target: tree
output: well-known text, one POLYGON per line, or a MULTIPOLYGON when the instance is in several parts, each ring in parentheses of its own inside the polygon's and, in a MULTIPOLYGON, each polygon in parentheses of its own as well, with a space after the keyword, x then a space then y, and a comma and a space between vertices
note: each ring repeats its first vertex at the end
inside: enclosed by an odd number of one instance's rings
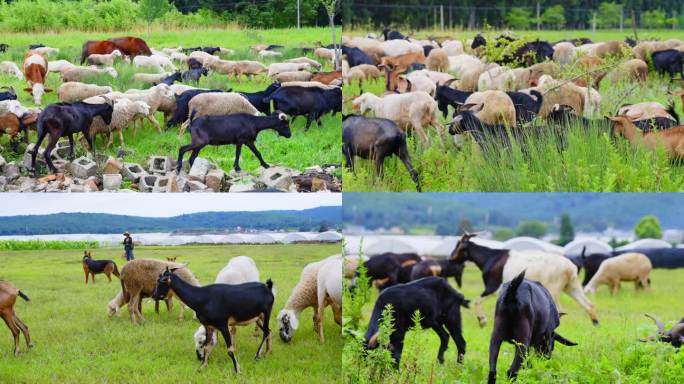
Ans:
POLYGON ((150 27, 152 22, 157 19, 165 15, 169 11, 174 7, 166 0, 139 0, 139 11, 141 16, 147 23, 148 36, 150 33, 150 27))
POLYGON ((552 28, 558 29, 562 29, 566 24, 566 20, 564 14, 564 10, 563 6, 559 4, 545 9, 541 16, 541 22, 545 25, 552 28))
POLYGON ((622 5, 614 2, 605 2, 600 4, 598 11, 597 20, 597 24, 599 27, 606 28, 615 27, 619 26, 622 5))
POLYGON ((515 233, 519 236, 527 236, 536 238, 540 238, 547 234, 548 229, 546 224, 540 221, 534 220, 528 221, 521 221, 518 226, 515 233))
POLYGON ((504 21, 510 28, 515 29, 528 29, 533 21, 532 12, 526 9, 522 8, 512 8, 504 17, 504 21))
POLYGON ((641 20, 642 26, 649 28, 662 28, 672 24, 672 21, 666 17, 665 12, 661 8, 656 10, 650 10, 642 13, 641 20))
POLYGON ((461 218, 459 221, 456 233, 458 234, 456 235, 460 235, 466 232, 470 233, 475 231, 474 230, 472 223, 466 218, 461 218))
POLYGON ((335 54, 335 61, 337 70, 341 70, 341 59, 340 50, 337 43, 336 34, 336 30, 334 21, 337 8, 339 4, 338 0, 320 0, 326 11, 329 19, 329 23, 332 33, 332 37, 333 47, 335 54))
POLYGON ((515 233, 513 229, 506 227, 502 228, 500 228, 494 231, 493 235, 493 239, 496 240, 501 241, 505 241, 511 238, 515 237, 515 233))
POLYGON ((573 226, 570 218, 568 214, 564 213, 561 217, 561 220, 559 234, 558 245, 564 246, 574 240, 575 234, 573 226))
POLYGON ((638 239, 650 238, 657 239, 662 239, 662 230, 659 221, 657 217, 653 215, 649 215, 641 218, 638 224, 635 226, 634 231, 638 239))

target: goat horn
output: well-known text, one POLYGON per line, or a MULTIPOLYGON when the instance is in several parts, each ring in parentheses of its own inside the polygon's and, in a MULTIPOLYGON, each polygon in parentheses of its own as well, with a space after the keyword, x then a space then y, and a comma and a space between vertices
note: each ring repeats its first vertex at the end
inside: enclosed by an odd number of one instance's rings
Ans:
POLYGON ((662 335, 664 332, 664 325, 660 319, 656 316, 648 314, 645 314, 645 316, 653 320, 657 326, 658 328, 658 334, 662 335))
POLYGON ((682 332, 684 331, 684 323, 681 323, 674 325, 668 332, 672 337, 676 337, 677 336, 682 332))

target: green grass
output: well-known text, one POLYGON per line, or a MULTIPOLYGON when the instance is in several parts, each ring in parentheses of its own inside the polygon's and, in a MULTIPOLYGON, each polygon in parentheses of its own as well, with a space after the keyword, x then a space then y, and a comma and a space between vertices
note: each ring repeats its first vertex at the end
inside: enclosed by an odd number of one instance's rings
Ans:
MULTIPOLYGON (((325 45, 330 39, 329 30, 324 28, 305 28, 300 30, 292 29, 270 30, 217 30, 154 32, 149 36, 141 35, 151 47, 159 49, 163 47, 220 46, 236 50, 236 54, 222 58, 235 60, 242 59, 261 60, 249 50, 249 46, 261 43, 282 45, 286 47, 282 60, 301 55, 292 48, 313 46, 315 42, 322 41, 325 45)), ((341 146, 340 117, 327 114, 323 119, 320 128, 314 124, 308 132, 304 132, 305 119, 300 117, 291 125, 292 135, 290 139, 279 137, 275 131, 267 131, 260 134, 256 144, 268 164, 281 165, 300 170, 310 166, 341 162, 341 146)), ((55 34, 3 34, 3 42, 11 45, 9 51, 0 55, 0 60, 12 60, 20 66, 28 44, 40 42, 48 46, 60 48, 59 54, 51 59, 66 59, 74 63, 80 61, 80 48, 83 42, 90 39, 102 39, 126 33, 96 33, 67 32, 55 34)), ((124 131, 124 140, 128 153, 124 161, 146 164, 150 155, 166 155, 177 159, 179 147, 190 142, 190 134, 179 137, 177 128, 159 134, 149 122, 145 121, 144 128, 138 128, 137 133, 130 127, 124 131)), ((223 75, 211 74, 200 81, 199 87, 250 92, 263 90, 271 83, 264 74, 251 81, 245 79, 239 84, 223 75)), ((87 81, 103 85, 112 85, 115 91, 125 91, 132 88, 143 89, 150 86, 131 79, 136 72, 152 72, 148 69, 138 69, 119 61, 115 66, 120 76, 113 80, 106 76, 94 78, 87 81)), ((200 156, 214 161, 225 171, 231 171, 234 163, 235 146, 229 145, 220 147, 208 146, 201 151, 200 156)), ((26 87, 25 82, 4 74, 0 74, 0 85, 14 86, 18 91, 18 97, 22 104, 29 107, 34 105, 30 95, 22 89, 26 87)), ((56 90, 43 98, 43 107, 57 101, 56 91, 61 83, 57 73, 48 75, 47 87, 56 90)), ((254 171, 261 165, 250 150, 243 150, 241 158, 240 167, 247 172, 254 171)), ((115 133, 113 145, 105 151, 106 137, 99 137, 96 141, 96 151, 117 157, 119 144, 118 137, 115 133)), ((0 144, 3 148, 0 153, 7 161, 20 160, 25 147, 21 146, 21 154, 16 154, 11 150, 8 137, 1 137, 0 144)), ((82 144, 77 144, 77 156, 85 154, 86 150, 82 144)), ((157 113, 156 119, 163 125, 163 113, 157 113)), ((326 61, 322 70, 331 70, 331 63, 326 61)), ((29 142, 36 142, 36 134, 32 131, 29 142)), ((268 64, 276 60, 268 59, 263 63, 268 64)))
POLYGON ((96 241, 74 241, 52 240, 4 240, 0 242, 0 250, 33 250, 56 249, 74 249, 97 248, 101 245, 96 241))
MULTIPOLYGON (((199 324, 188 311, 185 320, 178 320, 178 301, 174 300, 173 315, 169 318, 164 307, 157 316, 151 302, 143 302, 143 314, 147 320, 140 326, 132 326, 126 308, 122 308, 122 316, 109 319, 106 312, 107 304, 121 288, 117 278, 110 284, 103 275, 98 275, 96 284, 84 285, 80 251, 0 251, 0 279, 10 280, 31 298, 30 303, 19 300, 15 307, 17 314, 28 325, 36 346, 27 352, 24 344, 18 357, 12 357, 13 341, 9 332, 3 324, 0 340, 0 383, 17 383, 56 382, 63 383, 213 383, 226 381, 245 383, 294 383, 338 381, 342 343, 339 326, 333 322, 332 310, 326 310, 325 327, 326 342, 321 346, 312 326, 311 308, 302 313, 300 326, 290 344, 283 343, 277 335, 276 315, 283 307, 305 264, 339 252, 340 244, 324 245, 270 245, 138 247, 135 253, 137 258, 151 258, 165 260, 165 256, 177 256, 179 262, 189 262, 189 267, 203 285, 212 283, 217 273, 232 256, 249 255, 256 261, 262 281, 272 277, 277 292, 270 327, 273 332, 273 352, 257 362, 253 359, 260 340, 253 336, 254 326, 238 327, 236 346, 242 372, 237 377, 233 372, 224 341, 220 341, 210 356, 208 368, 199 373, 192 337, 199 324)), ((103 248, 92 252, 95 259, 114 259, 121 269, 125 263, 121 248, 103 248)))
MULTIPOLYGON (((483 151, 472 141, 457 145, 447 131, 449 121, 439 113, 440 131, 429 129, 430 142, 427 146, 414 137, 407 138, 412 162, 418 173, 424 191, 603 191, 607 192, 684 191, 684 168, 680 162, 670 161, 663 151, 654 153, 643 148, 630 145, 625 139, 619 138, 613 144, 608 131, 594 130, 586 132, 580 127, 571 127, 568 133, 568 146, 562 151, 557 151, 558 137, 549 133, 533 139, 521 152, 519 142, 516 150, 509 152, 495 146, 488 152, 483 151)), ((668 105, 668 91, 679 87, 678 83, 670 83, 651 71, 647 83, 637 84, 628 81, 612 82, 606 78, 600 83, 601 109, 593 118, 600 119, 607 115, 614 115, 620 105, 645 101, 656 101, 668 105)), ((357 158, 354 172, 344 172, 343 177, 346 192, 383 191, 415 191, 415 186, 399 158, 393 157, 385 160, 384 177, 377 177, 372 162, 357 158)), ((344 87, 344 113, 351 113, 351 99, 361 93, 358 83, 344 87)), ((363 91, 381 95, 384 90, 384 81, 377 80, 363 85, 363 91)), ((541 37, 550 40, 587 35, 576 31, 554 35, 542 31, 541 37)), ((603 40, 616 37, 614 32, 606 32, 599 37, 603 40)), ((678 97, 675 102, 677 112, 683 113, 681 102, 678 97)), ((420 31, 417 36, 436 34, 436 31, 420 31)), ((571 69, 562 74, 568 78, 576 75, 571 69)), ((472 37, 473 33, 456 34, 458 38, 472 37)), ((664 39, 672 35, 664 33, 657 35, 664 39)))
MULTIPOLYGON (((566 315, 562 317, 558 333, 580 345, 569 347, 557 344, 552 358, 548 361, 533 354, 528 360, 530 366, 520 369, 518 383, 679 383, 684 375, 684 354, 665 343, 641 343, 636 339, 655 334, 656 328, 652 321, 643 316, 645 312, 656 314, 670 327, 683 316, 678 301, 684 291, 680 283, 684 275, 683 270, 656 270, 651 274, 652 288, 650 292, 635 292, 632 284, 623 283, 619 295, 611 296, 605 286, 601 287, 595 296, 589 296, 598 311, 601 326, 593 327, 588 316, 578 304, 564 293, 561 298, 561 306, 566 315)), ((385 377, 384 382, 482 383, 486 381, 488 370, 488 350, 495 299, 488 299, 482 304, 489 321, 485 328, 480 328, 473 310, 462 308, 463 335, 467 343, 464 365, 456 364, 456 346, 450 339, 444 366, 437 364, 438 336, 431 330, 408 332, 402 357, 401 370, 385 377)), ((483 286, 479 270, 474 266, 468 266, 465 271, 462 292, 471 300, 482 292, 483 286)), ((497 369, 499 382, 506 382, 505 375, 512 361, 514 346, 504 343, 499 355, 497 369)), ((349 347, 343 356, 343 369, 347 383, 367 383, 366 377, 356 377, 357 367, 350 364, 349 347)), ((377 293, 373 292, 370 302, 364 306, 361 332, 365 331, 377 293)))

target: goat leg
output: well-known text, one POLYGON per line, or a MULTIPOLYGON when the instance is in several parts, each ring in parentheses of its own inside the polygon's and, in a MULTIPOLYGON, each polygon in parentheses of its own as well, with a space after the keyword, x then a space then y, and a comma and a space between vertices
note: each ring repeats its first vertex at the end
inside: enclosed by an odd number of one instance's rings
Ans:
POLYGON ((433 326, 432 328, 438 335, 440 339, 440 344, 438 352, 438 360, 440 364, 444 364, 444 353, 448 347, 449 336, 442 326, 438 324, 433 326))
POLYGON ((34 345, 31 339, 28 326, 20 320, 20 318, 15 314, 17 313, 13 313, 13 317, 16 324, 24 335, 25 341, 28 348, 32 348, 34 345))
POLYGON ((240 373, 240 369, 235 354, 235 347, 229 331, 227 325, 225 325, 219 329, 224 338, 225 341, 228 348, 228 352, 233 364, 235 373, 240 373))
POLYGON ((20 331, 14 320, 14 316, 9 310, 5 310, 1 315, 6 324, 10 330, 14 338, 15 343, 14 356, 19 355, 20 331))
POLYGON ((257 149, 254 143, 250 143, 245 143, 248 147, 254 154, 258 159, 260 162, 261 166, 265 168, 269 168, 270 167, 264 160, 261 154, 257 149))

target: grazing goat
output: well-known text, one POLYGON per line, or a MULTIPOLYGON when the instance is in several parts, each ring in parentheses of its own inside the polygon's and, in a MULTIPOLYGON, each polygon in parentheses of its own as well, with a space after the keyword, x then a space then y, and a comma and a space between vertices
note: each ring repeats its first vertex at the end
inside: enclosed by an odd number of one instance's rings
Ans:
POLYGON ((84 251, 84 255, 82 260, 83 268, 85 275, 85 283, 87 286, 89 274, 91 277, 93 285, 95 282, 94 278, 96 274, 104 273, 106 275, 110 282, 112 281, 111 276, 113 274, 120 279, 120 275, 117 266, 115 262, 111 260, 93 260, 90 251, 84 251))
POLYGON ((353 158, 357 156, 366 159, 372 158, 376 164, 376 171, 378 175, 382 174, 385 158, 395 154, 405 165, 418 191, 422 191, 417 173, 412 166, 406 142, 406 135, 392 120, 351 115, 343 117, 343 131, 342 136, 344 153, 347 167, 351 169, 354 163, 353 158))
POLYGON ((666 72, 670 75, 671 79, 674 79, 675 74, 679 73, 681 78, 684 78, 684 53, 674 49, 668 49, 664 50, 658 51, 652 53, 652 59, 656 70, 661 77, 664 77, 664 73, 666 72))
POLYGON ((602 262, 612 257, 612 255, 600 254, 601 253, 592 254, 588 256, 585 255, 586 247, 584 247, 578 261, 578 274, 581 268, 585 268, 585 272, 584 279, 581 285, 585 286, 589 283, 598 270, 602 262))
POLYGON ((450 87, 452 82, 456 81, 456 79, 451 79, 444 84, 437 86, 436 90, 435 99, 437 100, 439 109, 442 113, 445 120, 448 116, 448 107, 451 106, 455 109, 454 116, 459 110, 459 109, 473 92, 463 91, 457 90, 450 87))
POLYGON ((684 343, 684 317, 668 331, 664 331, 664 324, 657 316, 646 314, 645 316, 653 320, 656 324, 658 328, 657 335, 641 339, 639 340, 643 342, 656 340, 659 341, 669 343, 676 348, 680 348, 684 343))
POLYGON ((172 116, 166 123, 166 129, 170 128, 175 125, 181 124, 186 121, 189 117, 189 103, 192 98, 200 94, 210 92, 215 93, 224 91, 218 90, 194 89, 190 89, 183 92, 177 96, 175 102, 176 106, 172 116))
MULTIPOLYGON (((398 254, 389 252, 373 256, 364 262, 366 273, 369 279, 369 284, 374 283, 380 291, 388 287, 396 284, 409 282, 412 267, 422 260, 418 255, 411 253, 398 254)), ((355 272, 351 284, 352 287, 356 286, 356 279, 360 273, 355 272)))
POLYGON ((593 304, 585 296, 577 276, 577 268, 570 260, 561 255, 537 251, 516 251, 505 249, 494 249, 479 245, 469 239, 476 235, 465 233, 452 251, 451 258, 458 262, 473 261, 482 272, 483 281, 485 285, 485 290, 475 301, 475 310, 481 326, 486 325, 486 318, 481 307, 481 302, 498 291, 502 283, 512 280, 518 274, 524 269, 530 280, 539 281, 550 292, 557 307, 559 308, 560 292, 564 291, 579 303, 589 315, 593 324, 598 325, 598 319, 593 304))
POLYGON ((70 150, 69 156, 73 159, 74 155, 74 141, 73 134, 82 132, 91 150, 94 148, 92 138, 89 133, 89 129, 95 116, 100 116, 107 125, 111 123, 113 109, 113 105, 112 101, 103 96, 97 96, 105 99, 106 103, 102 104, 88 104, 83 102, 50 104, 38 117, 37 126, 37 131, 38 139, 31 155, 31 174, 36 175, 36 159, 40 146, 46 135, 50 135, 48 144, 45 149, 44 154, 45 159, 50 171, 56 174, 57 170, 52 161, 50 156, 52 151, 60 137, 66 136, 69 138, 70 150))
POLYGON ((29 297, 19 290, 9 281, 0 281, 0 317, 3 319, 10 330, 14 338, 14 356, 19 355, 20 333, 23 333, 28 348, 34 347, 30 336, 28 327, 23 323, 17 315, 14 308, 17 296, 21 297, 24 301, 29 301, 29 297))
POLYGON ((181 173, 183 154, 188 151, 193 151, 188 162, 192 166, 201 149, 207 145, 221 145, 232 144, 236 145, 234 168, 237 172, 241 171, 239 164, 242 145, 246 145, 258 159, 262 167, 269 168, 269 166, 264 160, 255 145, 256 138, 261 131, 268 129, 272 129, 285 138, 291 138, 288 116, 279 111, 275 111, 271 116, 253 116, 249 114, 242 113, 220 116, 204 116, 194 119, 194 111, 190 118, 191 143, 180 148, 178 158, 177 173, 181 173))
POLYGON ((270 85, 262 91, 252 93, 242 92, 239 93, 244 97, 260 112, 266 114, 271 114, 271 108, 270 103, 265 101, 271 94, 281 87, 280 83, 275 82, 270 85))
POLYGON ((294 119, 298 116, 306 116, 307 120, 305 131, 309 131, 308 130, 315 119, 319 128, 321 124, 320 120, 323 115, 330 112, 334 113, 341 112, 342 100, 342 92, 341 88, 334 87, 331 89, 322 89, 318 87, 288 86, 282 86, 263 100, 270 104, 272 99, 274 109, 279 110, 289 115, 294 119))
POLYGON ((670 159, 684 158, 684 126, 678 126, 659 131, 642 132, 634 125, 633 120, 637 120, 640 116, 635 116, 619 115, 614 117, 608 117, 613 123, 613 130, 625 137, 628 141, 634 145, 638 145, 642 143, 648 150, 655 151, 662 145, 670 159))
POLYGON ((253 321, 257 318, 261 318, 263 322, 262 326, 263 336, 256 353, 256 358, 260 359, 264 343, 266 343, 266 353, 270 352, 271 342, 269 322, 274 300, 273 283, 269 278, 266 283, 254 282, 235 285, 219 284, 212 284, 202 287, 198 287, 187 283, 174 272, 180 268, 168 268, 158 279, 152 297, 157 300, 163 299, 171 289, 177 297, 188 306, 194 310, 200 323, 204 326, 206 334, 201 368, 206 367, 208 362, 209 352, 207 346, 212 339, 214 330, 220 331, 227 345, 229 355, 233 363, 235 372, 239 373, 240 369, 235 354, 235 346, 228 327, 253 321))
POLYGON ((440 364, 444 364, 444 353, 448 347, 449 334, 454 341, 458 350, 457 362, 462 364, 466 348, 466 342, 462 335, 462 325, 460 307, 468 307, 469 303, 460 292, 456 291, 445 279, 434 277, 426 277, 409 283, 397 285, 384 290, 377 298, 365 336, 365 344, 367 348, 378 348, 378 343, 377 339, 383 311, 387 306, 391 306, 392 315, 394 319, 394 326, 390 337, 389 348, 396 365, 399 365, 404 344, 405 334, 413 324, 412 317, 417 310, 421 316, 420 327, 425 328, 431 328, 437 333, 440 339, 440 345, 438 353, 438 360, 440 364))
POLYGON ((653 265, 645 254, 632 252, 610 258, 603 261, 595 274, 584 288, 585 292, 594 293, 599 286, 603 284, 609 285, 611 289, 611 294, 615 294, 619 290, 621 281, 633 281, 635 284, 635 289, 644 288, 648 288, 650 285, 649 275, 653 265))
POLYGON ((531 346, 544 357, 550 358, 556 341, 567 346, 573 346, 578 345, 561 336, 555 331, 560 323, 559 313, 549 291, 539 282, 524 279, 526 271, 522 271, 517 277, 502 286, 500 295, 496 304, 494 325, 490 341, 489 352, 489 367, 488 384, 496 383, 496 367, 501 344, 505 341, 515 344, 516 348, 514 359, 507 373, 508 378, 515 378, 531 346))

